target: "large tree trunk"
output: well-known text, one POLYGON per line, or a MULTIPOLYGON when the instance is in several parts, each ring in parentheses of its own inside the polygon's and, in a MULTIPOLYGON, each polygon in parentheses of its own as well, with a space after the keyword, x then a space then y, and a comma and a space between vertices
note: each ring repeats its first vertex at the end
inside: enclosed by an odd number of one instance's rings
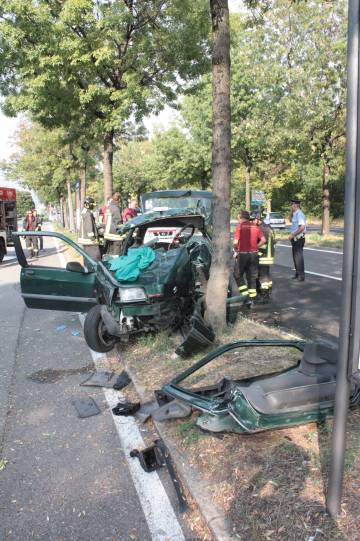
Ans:
POLYGON ((247 211, 250 211, 251 207, 251 187, 250 183, 251 169, 251 165, 247 165, 246 167, 245 182, 245 206, 247 211))
POLYGON ((67 180, 67 191, 68 195, 67 200, 68 200, 69 218, 69 228, 72 233, 75 229, 74 224, 74 214, 72 196, 71 185, 70 180, 67 180))
POLYGON ((321 235, 328 235, 330 232, 330 191, 329 187, 330 173, 330 168, 326 155, 323 158, 323 183, 322 188, 323 192, 322 201, 322 224, 321 235))
POLYGON ((230 192, 231 170, 231 121, 230 98, 230 38, 228 0, 210 0, 213 35, 212 74, 213 78, 213 130, 212 153, 212 171, 214 202, 213 225, 213 254, 206 296, 206 318, 217 332, 221 331, 226 325, 226 302, 230 271, 230 192))
POLYGON ((104 140, 103 164, 104 186, 104 197, 105 203, 112 194, 113 192, 113 173, 112 169, 113 163, 113 143, 114 133, 110 132, 105 135, 104 140))

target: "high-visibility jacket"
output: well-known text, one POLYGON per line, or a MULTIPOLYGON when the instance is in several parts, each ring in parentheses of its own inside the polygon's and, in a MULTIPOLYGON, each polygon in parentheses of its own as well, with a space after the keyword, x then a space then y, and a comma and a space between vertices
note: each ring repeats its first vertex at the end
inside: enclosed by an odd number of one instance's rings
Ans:
POLYGON ((117 233, 117 227, 121 225, 122 223, 121 211, 119 207, 115 202, 111 201, 105 213, 105 227, 104 238, 111 241, 116 241, 123 240, 124 236, 117 233))
POLYGON ((275 238, 274 233, 271 227, 267 224, 261 223, 259 226, 266 240, 266 244, 259 248, 259 265, 274 265, 274 250, 275 238))
POLYGON ((93 213, 88 209, 84 208, 81 213, 80 232, 79 234, 78 243, 85 246, 88 245, 98 245, 99 241, 98 234, 93 213))

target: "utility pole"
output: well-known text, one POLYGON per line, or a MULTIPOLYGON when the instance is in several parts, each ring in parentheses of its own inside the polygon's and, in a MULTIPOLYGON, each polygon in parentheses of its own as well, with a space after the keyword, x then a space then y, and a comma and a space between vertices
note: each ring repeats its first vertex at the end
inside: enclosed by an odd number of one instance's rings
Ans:
POLYGON ((347 85, 346 165, 344 227, 344 245, 341 316, 340 320, 339 353, 337 371, 333 433, 332 438, 332 452, 326 506, 328 511, 333 518, 340 513, 346 444, 346 427, 349 404, 350 386, 350 378, 359 374, 360 334, 359 324, 360 320, 360 253, 359 249, 360 235, 359 210, 360 188, 360 147, 359 102, 360 95, 359 88, 359 8, 360 0, 349 0, 348 18, 347 85))

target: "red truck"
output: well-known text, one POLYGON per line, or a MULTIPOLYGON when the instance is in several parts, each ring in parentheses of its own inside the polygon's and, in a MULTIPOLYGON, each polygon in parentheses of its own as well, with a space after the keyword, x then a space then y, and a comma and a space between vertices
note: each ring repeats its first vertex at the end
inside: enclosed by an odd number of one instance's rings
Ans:
POLYGON ((17 230, 16 196, 16 190, 12 188, 0 187, 0 263, 7 252, 7 246, 12 243, 12 232, 17 230))

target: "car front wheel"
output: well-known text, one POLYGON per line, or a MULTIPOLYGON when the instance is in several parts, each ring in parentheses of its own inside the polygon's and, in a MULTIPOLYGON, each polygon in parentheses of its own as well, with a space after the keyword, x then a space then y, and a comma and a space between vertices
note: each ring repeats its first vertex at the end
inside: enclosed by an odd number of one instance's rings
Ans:
POLYGON ((103 353, 111 351, 117 341, 117 338, 108 333, 101 315, 101 305, 96 305, 90 309, 86 316, 84 324, 84 333, 85 339, 89 347, 96 352, 103 353))

